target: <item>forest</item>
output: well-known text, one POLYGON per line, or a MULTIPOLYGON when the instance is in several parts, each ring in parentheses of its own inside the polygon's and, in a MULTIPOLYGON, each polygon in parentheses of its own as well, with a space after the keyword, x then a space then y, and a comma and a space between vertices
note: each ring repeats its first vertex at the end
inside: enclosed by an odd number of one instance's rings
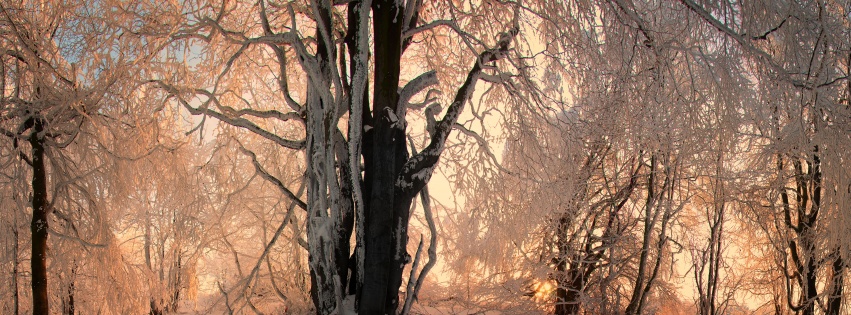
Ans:
POLYGON ((851 199, 851 0, 2 0, 0 12, 0 314, 334 314, 470 314, 851 315, 851 199))

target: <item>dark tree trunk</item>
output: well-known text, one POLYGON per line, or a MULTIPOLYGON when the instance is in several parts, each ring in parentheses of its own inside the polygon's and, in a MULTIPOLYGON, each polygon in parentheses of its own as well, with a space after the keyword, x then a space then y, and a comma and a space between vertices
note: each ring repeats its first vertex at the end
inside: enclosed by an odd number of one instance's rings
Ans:
POLYGON ((806 276, 806 288, 804 293, 806 298, 805 303, 806 303, 802 312, 803 315, 815 315, 816 298, 818 293, 817 288, 817 280, 815 260, 812 256, 813 251, 810 247, 810 258, 807 259, 806 276))
POLYGON ((837 257, 834 260, 832 266, 833 271, 832 280, 832 289, 827 299, 828 303, 827 304, 828 308, 826 314, 829 315, 839 315, 842 308, 842 304, 844 280, 844 264, 842 259, 838 252, 836 252, 837 257))
MULTIPOLYGON (((145 262, 146 266, 151 273, 154 274, 154 271, 152 265, 151 246, 152 248, 151 234, 151 230, 150 213, 146 212, 146 219, 144 238, 144 250, 145 262)), ((162 315, 163 311, 161 307, 161 303, 158 302, 160 298, 155 296, 156 294, 152 293, 150 299, 150 308, 149 315, 162 315)), ((162 294, 158 292, 157 294, 162 294)))
POLYGON ((150 310, 149 314, 152 315, 161 315, 164 313, 163 312, 158 305, 158 304, 154 298, 151 298, 150 303, 150 310))
POLYGON ((167 311, 171 311, 175 312, 178 310, 180 295, 180 291, 183 279, 182 278, 182 258, 178 250, 174 251, 175 260, 175 264, 174 264, 171 272, 173 275, 170 280, 171 284, 171 293, 169 304, 166 308, 167 311))
POLYGON ((35 119, 32 133, 29 140, 32 147, 32 159, 33 169, 32 186, 33 190, 32 207, 33 215, 31 224, 32 242, 32 252, 31 267, 32 277, 33 315, 45 315, 49 313, 46 259, 48 232, 48 219, 47 182, 44 156, 44 145, 43 138, 39 135, 44 132, 43 119, 35 119))
MULTIPOLYGON (((341 282, 341 291, 345 292, 348 284, 349 275, 349 271, 358 269, 350 261, 350 254, 351 240, 354 224, 354 212, 352 199, 347 196, 353 196, 352 177, 348 167, 340 167, 339 171, 341 199, 340 204, 341 219, 342 227, 337 229, 336 241, 338 247, 335 253, 337 264, 337 273, 341 282)), ((335 132, 335 148, 337 159, 343 165, 347 165, 349 152, 343 134, 337 129, 335 132)))
POLYGON ((403 251, 406 244, 408 208, 411 202, 410 198, 402 198, 395 184, 397 178, 406 160, 406 151, 403 124, 398 120, 397 113, 401 49, 401 25, 404 9, 398 1, 374 1, 372 5, 373 15, 374 49, 375 60, 372 120, 371 148, 365 148, 365 174, 365 179, 369 192, 363 195, 367 200, 365 211, 365 248, 363 286, 360 298, 359 312, 365 314, 386 314, 395 313, 398 303, 398 295, 404 263, 399 264, 406 257, 394 257, 394 252, 401 247, 403 251), (403 236, 398 240, 393 234, 403 236))
POLYGON ((642 247, 637 267, 638 269, 631 298, 625 312, 628 315, 636 315, 641 313, 645 299, 646 270, 650 259, 650 244, 652 240, 652 233, 655 222, 653 219, 653 212, 656 201, 655 189, 657 162, 655 153, 650 156, 650 172, 648 176, 647 191, 646 201, 644 207, 644 227, 642 243, 642 247))
POLYGON ((632 315, 642 314, 646 299, 656 279, 662 260, 662 252, 666 243, 667 225, 671 215, 668 208, 662 208, 660 201, 665 200, 670 203, 672 184, 671 171, 668 156, 657 153, 652 153, 650 159, 647 189, 647 196, 645 206, 644 231, 641 251, 638 264, 638 270, 632 297, 625 310, 625 314, 632 315), (651 243, 654 241, 652 235, 658 223, 659 229, 657 239, 655 239, 655 253, 651 256, 651 243), (659 179, 663 180, 660 186, 656 186, 659 179), (662 170, 658 170, 660 163, 662 170), (661 157, 663 161, 657 161, 661 157), (662 178, 658 178, 661 174, 662 178))
MULTIPOLYGON (((790 253, 795 267, 803 273, 798 277, 802 277, 802 304, 798 306, 802 315, 816 315, 816 302, 819 295, 818 288, 818 270, 821 264, 817 262, 817 249, 815 243, 815 230, 820 210, 821 194, 821 181, 820 160, 817 152, 819 151, 818 146, 814 147, 813 162, 793 160, 793 165, 795 169, 796 191, 796 206, 798 221, 797 225, 792 224, 791 218, 787 220, 787 226, 795 232, 797 239, 790 241, 790 253), (812 174, 812 176, 805 176, 805 174, 812 174)), ((788 196, 784 196, 784 204, 787 218, 791 208, 788 202, 788 196)))
POLYGON ((19 245, 19 241, 17 219, 17 214, 15 214, 14 226, 12 227, 13 241, 14 239, 13 250, 13 272, 12 276, 13 286, 12 288, 13 292, 14 315, 18 315, 20 306, 19 299, 19 285, 18 278, 19 272, 18 267, 19 245))
POLYGON ((63 308, 63 314, 68 315, 75 315, 75 281, 77 268, 75 262, 72 266, 71 273, 67 290, 67 294, 65 304, 63 308))
MULTIPOLYGON (((565 231, 569 228, 570 220, 566 217, 562 217, 559 221, 559 235, 558 244, 559 252, 558 263, 556 267, 558 276, 557 281, 555 315, 575 315, 580 314, 581 306, 581 296, 586 291, 586 287, 591 276, 599 267, 604 254, 604 250, 596 250, 592 247, 594 234, 587 235, 581 250, 571 248, 569 242, 571 238, 565 231), (568 261, 571 256, 571 261, 568 261)), ((625 200, 616 206, 615 210, 610 213, 609 219, 602 236, 603 247, 610 246, 611 231, 613 227, 614 217, 625 202, 625 200)), ((595 222, 588 230, 593 230, 597 228, 595 222)), ((632 190, 631 185, 623 189, 628 192, 632 190)))
MULTIPOLYGON (((348 35, 339 42, 332 0, 313 1, 311 8, 316 22, 315 49, 306 50, 304 43, 292 45, 308 80, 305 104, 298 110, 305 124, 306 138, 303 144, 292 143, 245 120, 235 120, 217 111, 184 105, 192 115, 212 115, 232 125, 250 124, 249 129, 290 149, 305 150, 307 174, 306 230, 312 298, 317 314, 328 314, 346 307, 339 304, 352 299, 344 293, 354 294, 355 308, 362 314, 395 314, 399 304, 399 295, 404 267, 411 259, 406 250, 408 238, 407 231, 412 200, 428 182, 443 151, 445 142, 466 102, 473 96, 475 85, 481 75, 482 65, 502 59, 519 30, 515 28, 501 34, 495 47, 481 52, 446 113, 430 132, 431 140, 426 148, 409 159, 405 138, 405 106, 400 104, 399 86, 401 57, 403 49, 402 24, 415 27, 422 1, 348 1, 348 35), (369 28, 370 11, 372 15, 373 72, 372 103, 368 92, 369 28), (346 113, 344 100, 349 104, 348 138, 339 129, 339 122, 346 113), (351 76, 347 72, 344 52, 337 53, 338 45, 349 49, 351 76), (351 256, 351 237, 354 230, 358 230, 355 253, 351 256), (414 6, 405 11, 405 4, 414 6)), ((404 102, 427 86, 438 83, 433 71, 421 75, 421 86, 413 85, 404 102)), ((270 45, 281 63, 281 71, 285 71, 286 52, 277 45, 270 45)), ((265 13, 265 1, 260 1, 265 34, 274 34, 265 13)), ((162 84, 170 93, 174 90, 166 84, 162 84)))
POLYGON ((557 301, 555 311, 555 315, 575 315, 579 314, 580 306, 580 294, 585 284, 583 277, 574 270, 568 270, 565 277, 561 281, 557 281, 558 288, 556 290, 557 301))
POLYGON ((557 286, 556 293, 556 299, 555 315, 573 315, 578 313, 579 309, 579 294, 581 284, 576 276, 575 266, 568 266, 568 259, 569 255, 575 254, 569 245, 570 237, 566 234, 570 224, 570 220, 566 215, 561 217, 557 228, 558 238, 558 245, 559 255, 556 267, 557 273, 556 282, 557 286))
MULTIPOLYGON (((559 315, 571 315, 580 314, 582 310, 581 297, 588 289, 589 279, 604 263, 607 248, 613 247, 615 241, 622 232, 617 222, 621 210, 629 200, 637 185, 641 163, 634 166, 628 183, 624 186, 617 187, 616 192, 603 202, 597 204, 588 209, 590 213, 595 213, 592 218, 583 218, 590 221, 590 225, 582 228, 588 233, 583 237, 577 234, 571 235, 567 233, 579 222, 584 219, 573 217, 573 213, 563 213, 559 219, 556 230, 558 255, 555 260, 556 276, 556 303, 554 314, 559 315), (597 224, 599 217, 605 218, 605 224, 599 228, 597 224), (577 244, 570 244, 581 238, 585 240, 577 244), (594 245, 598 240, 602 243, 599 247, 594 245), (595 234, 597 230, 602 230, 600 234, 595 234)), ((607 148, 600 152, 594 151, 587 158, 580 174, 587 174, 584 182, 590 182, 592 175, 602 164, 608 151, 607 148)), ((579 203, 572 205, 577 209, 586 202, 587 192, 581 192, 573 197, 579 203)), ((606 305, 601 305, 597 312, 606 312, 606 305)))

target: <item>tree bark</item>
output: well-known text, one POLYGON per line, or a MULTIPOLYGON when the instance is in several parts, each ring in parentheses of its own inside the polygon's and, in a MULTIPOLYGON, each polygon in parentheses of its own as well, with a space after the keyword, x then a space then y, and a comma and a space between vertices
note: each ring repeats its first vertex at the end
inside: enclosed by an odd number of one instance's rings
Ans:
MULTIPOLYGON (((330 1, 316 1, 311 4, 317 24, 315 35, 317 42, 315 59, 303 61, 309 64, 307 69, 309 81, 306 106, 307 150, 307 198, 308 218, 307 227, 310 271, 312 287, 311 293, 318 314, 328 314, 340 309, 348 276, 349 248, 346 244, 351 234, 349 221, 353 221, 350 196, 344 195, 350 187, 338 181, 338 172, 346 162, 336 157, 346 152, 336 153, 341 150, 345 140, 338 133, 337 122, 341 115, 338 104, 331 95, 332 78, 337 74, 335 41, 333 37, 332 9, 330 1)), ((342 97, 342 86, 334 83, 336 97, 342 97)))
POLYGON ((642 314, 647 296, 652 288, 662 262, 662 252, 667 241, 667 225, 671 216, 671 206, 672 172, 669 165, 669 157, 663 153, 656 152, 651 154, 647 188, 647 197, 645 206, 644 233, 641 252, 638 264, 638 274, 634 283, 633 294, 624 314, 633 315, 642 314), (658 222, 659 226, 658 237, 655 241, 655 254, 651 257, 651 250, 652 234, 658 222), (656 187, 657 178, 660 174, 663 176, 661 185, 656 187), (667 199, 669 205, 663 206, 661 201, 667 199), (658 163, 662 163, 661 172, 657 171, 658 163), (661 154, 662 162, 656 161, 661 154), (655 192, 658 187, 660 192, 655 192))
MULTIPOLYGON (((784 188, 781 192, 781 199, 785 224, 795 237, 788 241, 788 256, 793 264, 793 277, 797 278, 788 280, 796 280, 800 287, 799 303, 795 306, 792 300, 792 290, 787 290, 787 301, 791 309, 804 315, 814 315, 816 311, 816 300, 819 294, 818 289, 818 270, 821 264, 816 260, 815 230, 821 203, 821 177, 820 160, 817 154, 813 154, 813 163, 806 161, 802 162, 793 157, 791 158, 795 182, 795 204, 790 203, 789 195, 784 188), (798 222, 793 222, 792 217, 796 217, 798 222)), ((777 170, 782 174, 784 167, 783 158, 778 155, 777 170)), ((813 151, 818 152, 817 145, 813 151)))

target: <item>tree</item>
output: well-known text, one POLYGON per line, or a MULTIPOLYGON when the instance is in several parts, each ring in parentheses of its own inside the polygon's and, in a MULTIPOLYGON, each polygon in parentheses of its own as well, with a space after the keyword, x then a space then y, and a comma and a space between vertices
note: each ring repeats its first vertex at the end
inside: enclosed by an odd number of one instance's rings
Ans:
MULTIPOLYGON (((81 240, 82 222, 74 222, 81 208, 93 211, 93 194, 87 176, 97 172, 100 159, 86 155, 96 142, 97 124, 111 120, 123 122, 115 110, 115 101, 128 91, 118 81, 145 57, 145 51, 138 49, 138 38, 130 36, 122 37, 111 20, 103 18, 112 7, 108 1, 92 7, 84 1, 61 2, 24 1, 0 4, 0 78, 0 130, 4 152, 14 153, 4 161, 5 165, 26 163, 30 168, 15 175, 29 177, 28 192, 20 192, 19 198, 26 197, 31 204, 31 254, 30 265, 33 314, 47 314, 51 311, 48 279, 49 233, 81 240), (57 220, 68 230, 56 227, 57 220)), ((73 279, 66 300, 66 311, 73 311, 73 279)), ((24 179, 16 176, 15 182, 24 179)))
MULTIPOLYGON (((190 290, 197 290, 192 284, 197 286, 194 271, 201 254, 209 248, 210 238, 205 217, 210 216, 214 193, 197 193, 211 184, 204 180, 206 176, 198 170, 200 156, 193 157, 195 148, 178 141, 170 141, 169 149, 156 150, 141 160, 123 163, 123 171, 133 175, 125 178, 132 182, 130 192, 119 202, 128 208, 128 214, 116 223, 116 229, 122 230, 124 234, 137 234, 143 245, 133 248, 141 251, 144 278, 148 279, 146 287, 150 295, 150 314, 159 315, 169 312, 177 312, 181 300, 185 300, 190 290)), ((166 143, 166 135, 158 135, 159 141, 166 143)))
MULTIPOLYGON (((396 313, 404 266, 412 260, 407 252, 408 224, 412 202, 429 180, 445 147, 446 139, 482 77, 498 72, 491 64, 505 57, 517 32, 516 6, 491 4, 469 8, 449 3, 402 2, 379 0, 337 4, 327 1, 282 4, 260 1, 257 5, 238 2, 221 4, 186 3, 175 12, 187 12, 183 25, 173 25, 173 38, 184 49, 203 46, 199 57, 208 60, 210 68, 202 75, 213 80, 186 80, 162 74, 152 80, 191 114, 213 118, 273 142, 288 150, 304 150, 308 199, 295 201, 307 210, 307 239, 313 299, 317 313, 327 314, 347 308, 345 300, 354 302, 359 312, 373 314, 396 313), (404 52, 422 49, 439 49, 442 44, 437 30, 449 30, 450 41, 467 43, 468 50, 458 57, 470 67, 441 119, 428 116, 429 143, 416 154, 408 151, 406 132, 412 113, 437 101, 429 92, 420 106, 411 101, 421 92, 439 83, 436 71, 425 72, 402 85, 404 52), (276 68, 257 73, 258 67, 249 67, 254 57, 275 64, 276 68), (480 18, 444 19, 467 10, 486 13, 480 18), (290 88, 294 74, 304 85, 303 91, 290 88), (245 79, 243 87, 236 87, 236 78, 245 79), (302 36, 303 29, 314 31, 313 36, 302 36), (355 250, 350 249, 353 232, 355 250), (291 69, 294 61, 300 69, 291 69), (427 45, 414 45, 423 40, 427 45)), ((274 183, 284 182, 267 171, 263 176, 274 183)), ((278 185, 285 196, 296 197, 288 187, 278 185)))
POLYGON ((848 108, 847 99, 848 87, 843 85, 848 79, 847 50, 849 46, 841 18, 829 4, 795 2, 771 4, 761 2, 736 4, 728 8, 709 6, 683 0, 684 6, 718 32, 736 43, 747 56, 756 76, 758 100, 754 107, 760 112, 753 119, 760 143, 768 144, 758 167, 774 170, 764 176, 764 202, 757 209, 758 220, 775 220, 770 224, 760 223, 776 252, 778 269, 782 271, 781 278, 785 283, 785 299, 788 309, 796 313, 815 314, 819 311, 828 314, 839 314, 842 306, 846 254, 831 231, 837 231, 831 221, 839 218, 847 184, 842 168, 826 169, 824 165, 837 165, 848 143, 847 138, 835 129, 846 124, 843 114, 848 108), (728 21, 723 18, 734 15, 748 17, 737 21, 728 21))
MULTIPOLYGON (((525 92, 543 98, 542 107, 513 107, 513 115, 505 120, 506 147, 502 165, 504 174, 484 176, 483 185, 463 188, 470 194, 465 207, 488 212, 475 218, 487 221, 476 225, 490 235, 480 238, 466 238, 457 243, 471 243, 493 238, 516 244, 517 249, 497 252, 515 259, 494 259, 474 248, 462 247, 478 254, 464 254, 464 259, 474 256, 493 275, 482 286, 495 281, 495 286, 508 286, 509 281, 497 282, 498 275, 546 278, 555 286, 550 294, 555 314, 594 313, 643 313, 668 287, 666 282, 676 275, 664 273, 666 264, 673 264, 685 236, 673 230, 681 212, 693 210, 695 196, 702 187, 693 187, 690 180, 707 175, 702 166, 731 145, 740 123, 734 115, 747 100, 747 74, 741 73, 741 51, 703 24, 699 18, 680 14, 683 9, 679 3, 631 3, 620 1, 601 1, 588 4, 567 2, 528 5, 545 15, 539 28, 550 41, 537 64, 546 65, 539 89, 525 92), (538 256, 554 270, 545 276, 535 273, 542 266, 528 263, 528 258, 538 256), (620 292, 604 291, 616 286, 620 292), (561 77, 570 81, 562 86, 561 77)), ((729 173, 724 164, 719 171, 729 173)))

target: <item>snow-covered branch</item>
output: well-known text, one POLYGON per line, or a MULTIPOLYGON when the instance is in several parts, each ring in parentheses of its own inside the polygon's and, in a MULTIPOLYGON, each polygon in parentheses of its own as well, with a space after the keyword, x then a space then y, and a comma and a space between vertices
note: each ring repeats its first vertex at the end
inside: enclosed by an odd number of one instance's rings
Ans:
POLYGON ((683 4, 709 24, 724 34, 738 43, 746 50, 761 59, 765 65, 772 69, 776 75, 799 88, 811 89, 815 88, 812 83, 795 79, 791 77, 790 72, 775 62, 771 56, 765 51, 756 47, 750 42, 746 36, 738 33, 716 18, 709 12, 701 6, 691 0, 680 0, 683 4))
POLYGON ((434 133, 428 146, 419 153, 414 155, 406 161, 396 182, 397 187, 408 194, 415 195, 429 180, 444 148, 445 142, 454 125, 461 113, 466 103, 472 96, 484 65, 499 59, 508 51, 509 44, 518 33, 519 29, 514 28, 500 35, 496 48, 490 49, 481 53, 467 76, 466 80, 458 90, 452 103, 441 121, 437 122, 434 133))
POLYGON ((399 93, 399 99, 400 107, 405 108, 410 104, 411 98, 419 93, 426 88, 435 85, 439 83, 436 73, 434 70, 422 74, 410 81, 403 87, 399 93))
POLYGON ((298 197, 302 193, 295 194, 284 185, 282 181, 272 175, 262 167, 259 162, 255 153, 241 146, 240 149, 243 153, 251 158, 253 166, 254 166, 256 171, 261 175, 261 177, 273 184, 286 196, 296 205, 303 210, 307 210, 307 204, 298 197))
POLYGON ((235 127, 243 128, 284 147, 296 150, 302 150, 305 146, 305 140, 298 141, 286 139, 262 128, 256 124, 244 118, 238 117, 231 117, 220 112, 210 109, 208 104, 211 102, 218 103, 217 98, 211 92, 201 89, 195 89, 195 93, 206 96, 208 98, 202 106, 194 107, 181 95, 179 89, 174 86, 159 80, 151 80, 150 82, 156 83, 173 97, 177 99, 179 103, 193 115, 199 115, 210 116, 235 127))
POLYGON ((417 251, 415 261, 412 267, 406 292, 407 296, 401 314, 409 314, 411 308, 418 297, 419 292, 426 277, 437 261, 437 230, 432 211, 430 197, 427 185, 420 192, 421 201, 423 208, 424 214, 430 233, 430 237, 429 246, 427 250, 428 260, 416 277, 415 273, 420 257, 422 244, 421 240, 417 251))

